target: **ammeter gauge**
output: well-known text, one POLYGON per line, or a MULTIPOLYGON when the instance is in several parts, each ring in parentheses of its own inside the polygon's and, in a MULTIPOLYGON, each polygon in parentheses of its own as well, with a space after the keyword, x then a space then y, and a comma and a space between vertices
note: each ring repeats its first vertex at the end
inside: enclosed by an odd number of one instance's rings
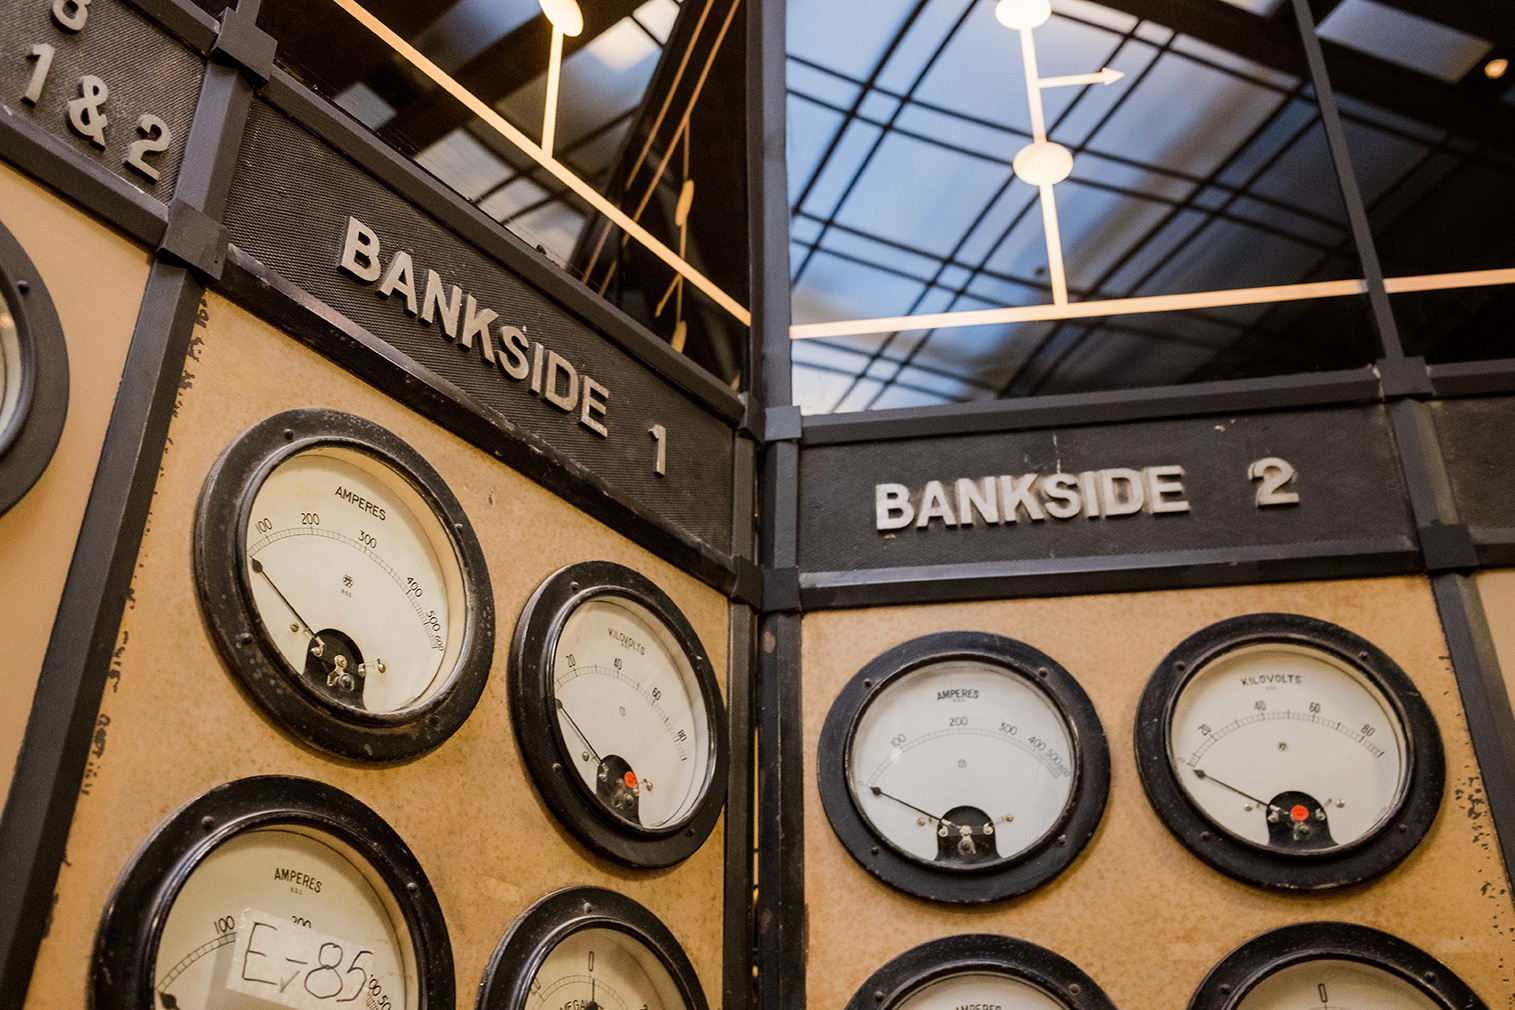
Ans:
POLYGON ((967 1008, 997 1008, 1001 1010, 1115 1010, 1109 999, 1091 978, 1070 961, 1045 948, 1024 940, 996 934, 967 934, 941 938, 920 945, 891 960, 870 977, 847 1004, 846 1010, 963 1010, 967 1008))
POLYGON ((455 994, 451 951, 442 915, 424 873, 404 843, 377 814, 342 791, 311 780, 271 776, 239 780, 212 790, 174 813, 145 844, 116 887, 97 936, 92 983, 94 1010, 238 1010, 282 1006, 304 1009, 347 1005, 406 1010, 451 1010, 455 994))
POLYGON ((594 887, 578 887, 552 893, 529 908, 507 933, 496 950, 481 982, 477 1010, 560 1010, 565 1007, 583 1010, 707 1010, 706 998, 689 959, 670 931, 644 906, 616 892, 594 887))
POLYGON ((1051 658, 1024 643, 982 632, 955 631, 929 635, 897 646, 868 663, 838 695, 823 726, 818 749, 819 794, 831 826, 851 855, 868 871, 893 886, 922 897, 955 902, 993 901, 1035 888, 1068 866, 1092 834, 1105 806, 1109 780, 1108 746, 1095 709, 1071 675, 1051 658))
POLYGON ((1228 955, 1206 978, 1189 1002, 1189 1010, 1487 1010, 1487 1005, 1447 967, 1422 950, 1393 935, 1359 925, 1336 922, 1310 922, 1286 926, 1255 938, 1228 955))
POLYGON ((67 411, 69 392, 69 369, 63 334, 56 311, 35 267, 12 235, 0 225, 0 513, 4 513, 30 489, 44 472, 59 442, 67 411))
POLYGON ((1185 845, 1210 864, 1245 881, 1286 889, 1311 890, 1352 884, 1389 868, 1411 851, 1434 820, 1443 789, 1443 757, 1435 721, 1411 681, 1389 657, 1365 640, 1338 626, 1294 614, 1253 614, 1221 622, 1193 635, 1165 658, 1145 689, 1138 712, 1136 747, 1143 786, 1164 822, 1185 845))
POLYGON ((349 758, 384 761, 416 756, 437 746, 461 725, 481 695, 493 649, 493 604, 483 555, 462 508, 435 470, 404 442, 371 421, 335 411, 308 409, 278 414, 252 427, 221 455, 205 484, 195 521, 195 565, 202 604, 226 659, 255 699, 306 742, 349 758))
POLYGON ((714 826, 724 801, 727 757, 724 708, 711 664, 692 626, 664 592, 637 572, 610 562, 582 562, 560 570, 543 583, 528 602, 517 625, 512 645, 509 687, 514 728, 528 768, 549 806, 585 843, 605 855, 631 866, 669 866, 697 850, 714 826))

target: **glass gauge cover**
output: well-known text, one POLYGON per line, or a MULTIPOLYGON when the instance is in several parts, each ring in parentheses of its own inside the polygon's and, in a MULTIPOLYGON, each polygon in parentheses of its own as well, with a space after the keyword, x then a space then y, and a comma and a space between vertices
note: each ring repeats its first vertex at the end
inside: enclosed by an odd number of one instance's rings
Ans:
POLYGON ((693 629, 664 592, 634 571, 608 562, 587 562, 567 567, 546 580, 528 603, 515 631, 510 672, 511 709, 518 741, 534 780, 554 811, 592 848, 629 865, 662 866, 681 860, 697 849, 713 827, 724 798, 726 753, 723 709, 714 673, 693 629))
POLYGON ((1334 922, 1312 922, 1287 926, 1259 936, 1237 949, 1212 970, 1189 1002, 1189 1010, 1487 1010, 1486 1005, 1460 978, 1426 952, 1390 934, 1359 925, 1334 922))
POLYGON ((0 514, 8 510, 34 485, 46 468, 58 444, 66 417, 69 394, 69 367, 63 332, 49 294, 33 264, 11 233, 0 224, 0 514))
POLYGON ((440 744, 467 717, 483 688, 493 641, 492 603, 482 553, 459 504, 433 469, 394 435, 360 418, 328 411, 308 410, 283 413, 254 427, 225 452, 207 482, 196 524, 196 557, 201 596, 224 651, 251 693, 307 741, 348 758, 390 760, 418 755, 440 744))
POLYGON ((840 694, 829 713, 819 743, 818 770, 821 799, 834 831, 858 862, 885 881, 920 896, 952 901, 992 901, 1033 888, 1069 865, 1100 820, 1108 787, 1108 751, 1097 714, 1073 678, 1050 658, 1023 643, 980 632, 947 632, 913 640, 880 656, 861 670, 840 694))
POLYGON ((262 777, 235 781, 194 800, 161 826, 126 871, 106 912, 97 940, 92 1005, 99 1010, 251 1010, 281 1003, 288 1006, 367 1005, 403 1010, 453 1006, 451 952, 438 906, 421 869, 397 835, 374 812, 333 787, 300 778, 262 777))
POLYGON ((855 994, 845 1010, 1067 1010, 1113 1010, 1113 1006, 1098 985, 1072 962, 1049 950, 1030 942, 997 934, 968 934, 936 939, 906 951, 876 971, 855 994))
POLYGON ((599 888, 579 887, 553 893, 530 907, 510 929, 495 952, 480 987, 479 1010, 554 1010, 597 1007, 603 1010, 708 1010, 703 990, 684 951, 668 929, 644 906, 618 893, 599 888))
POLYGON ((1343 628, 1296 615, 1260 614, 1224 621, 1192 637, 1166 658, 1144 692, 1137 725, 1137 749, 1144 787, 1171 830, 1201 857, 1240 878, 1281 888, 1314 889, 1351 883, 1386 869, 1414 847, 1433 818, 1441 797, 1441 750, 1434 722, 1415 688, 1388 656, 1343 628))

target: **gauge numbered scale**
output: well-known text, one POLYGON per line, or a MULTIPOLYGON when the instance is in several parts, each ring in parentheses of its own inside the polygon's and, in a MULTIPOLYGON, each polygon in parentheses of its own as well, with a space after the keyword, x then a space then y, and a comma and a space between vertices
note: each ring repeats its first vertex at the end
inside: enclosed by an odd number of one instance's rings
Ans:
POLYGON ((964 1010, 968 1008, 1003 1010, 1115 1010, 1102 989, 1076 965, 1052 951, 1021 939, 995 934, 966 934, 946 937, 924 943, 896 957, 870 976, 849 1002, 845 1010, 964 1010))
POLYGON ((479 1010, 709 1010, 704 993, 691 962, 671 932, 650 910, 624 895, 597 887, 576 887, 550 894, 529 908, 511 928, 496 949, 480 985, 479 1010))
POLYGON ((0 225, 0 515, 9 509, 34 485, 48 465, 61 436, 67 410, 69 391, 69 369, 63 334, 55 308, 33 264, 13 236, 0 225))
POLYGON ((724 801, 727 756, 724 709, 711 664, 690 623, 663 591, 637 572, 611 562, 573 564, 549 577, 526 604, 512 644, 509 689, 516 736, 531 775, 550 807, 584 842, 606 856, 632 866, 666 866, 682 860, 699 848, 714 826, 724 801))
POLYGON ((306 742, 350 758, 385 761, 413 757, 436 747, 466 719, 483 691, 493 644, 493 609, 484 557, 463 510, 437 473, 414 450, 380 426, 349 414, 308 408, 276 415, 250 429, 218 459, 200 499, 195 531, 196 572, 203 606, 223 652, 251 695, 306 742))
POLYGON ((927 635, 891 649, 865 666, 839 694, 824 723, 818 746, 818 788, 827 817, 841 842, 865 869, 894 886, 918 896, 954 902, 996 901, 1040 885, 1070 864, 1093 833, 1105 806, 1109 779, 1108 747, 1094 707, 1072 676, 1048 656, 1023 643, 988 633, 958 631, 927 635))
POLYGON ((311 780, 270 776, 239 780, 217 788, 183 807, 157 830, 124 873, 105 912, 96 943, 92 988, 94 1010, 245 1010, 281 1006, 312 1010, 353 1005, 398 1010, 452 1010, 454 990, 451 950, 441 912, 423 871, 403 842, 377 814, 342 791, 311 780))
POLYGON ((1165 659, 1146 687, 1138 712, 1136 747, 1143 786, 1168 828, 1202 859, 1240 879, 1277 888, 1311 890, 1351 884, 1386 870, 1414 849, 1433 820, 1442 795, 1443 757, 1435 721, 1411 681, 1390 658, 1364 639, 1328 622, 1289 614, 1252 614, 1218 623, 1187 639, 1165 659))
POLYGON ((1289 925, 1259 936, 1237 949, 1211 971, 1190 1001, 1188 1010, 1487 1010, 1486 1004, 1452 971, 1424 951, 1395 936, 1368 927, 1340 922, 1312 922, 1289 925))

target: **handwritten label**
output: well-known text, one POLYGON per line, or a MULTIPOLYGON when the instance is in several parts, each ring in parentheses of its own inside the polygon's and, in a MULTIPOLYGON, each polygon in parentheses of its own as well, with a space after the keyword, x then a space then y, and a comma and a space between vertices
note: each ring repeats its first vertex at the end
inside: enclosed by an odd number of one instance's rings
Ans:
POLYGON ((400 980, 378 965, 396 963, 390 943, 369 940, 361 943, 334 937, 279 916, 248 908, 241 913, 234 953, 226 981, 226 989, 297 1010, 327 1010, 346 1005, 362 1007, 391 1005, 387 993, 400 990, 400 980))

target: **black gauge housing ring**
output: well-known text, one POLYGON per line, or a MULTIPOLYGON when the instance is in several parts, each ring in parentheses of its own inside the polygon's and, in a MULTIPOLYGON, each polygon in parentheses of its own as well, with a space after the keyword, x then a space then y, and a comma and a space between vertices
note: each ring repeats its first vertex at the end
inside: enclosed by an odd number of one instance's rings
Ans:
POLYGON ((870 976, 846 1005, 846 1010, 890 1010, 926 986, 953 976, 974 973, 995 974, 1013 978, 1037 987, 1071 1010, 1115 1010, 1113 1003, 1093 979, 1065 957, 1029 941, 998 934, 964 934, 939 938, 916 946, 889 961, 870 976))
POLYGON ((1387 871, 1408 856, 1428 831, 1440 807, 1444 785, 1444 755, 1435 719, 1416 686, 1394 660, 1371 642, 1342 627, 1320 619, 1287 613, 1258 613, 1229 618, 1198 631, 1173 649, 1154 671, 1140 699, 1134 731, 1136 757, 1142 786, 1160 819, 1179 840, 1205 863, 1241 881, 1286 891, 1308 892, 1353 885, 1387 871), (1363 674, 1392 706, 1406 737, 1406 775, 1397 808, 1382 820, 1376 832, 1353 843, 1313 854, 1271 851, 1231 836, 1200 809, 1179 783, 1170 760, 1171 721, 1178 698, 1188 681, 1207 665, 1240 648, 1268 644, 1295 646, 1322 653, 1363 674))
POLYGON ((223 452, 206 479, 195 513, 193 550, 196 584, 202 609, 216 644, 244 690, 274 719, 301 740, 321 750, 362 762, 393 762, 416 758, 438 747, 465 722, 483 693, 493 655, 495 631, 493 596, 483 550, 460 503, 434 468, 402 439, 372 421, 333 409, 305 408, 279 413, 251 427, 223 452), (255 495, 274 468, 298 453, 323 447, 340 448, 371 456, 409 483, 435 515, 447 535, 462 577, 464 617, 461 642, 452 670, 441 673, 446 685, 421 704, 393 713, 366 713, 336 704, 312 691, 272 642, 253 599, 247 559, 247 534, 255 495))
POLYGON ((729 754, 724 704, 711 663, 693 627, 667 594, 640 573, 610 561, 586 561, 564 567, 544 581, 527 602, 514 630, 508 673, 510 709, 516 740, 535 786, 555 815, 590 849, 623 865, 640 868, 662 868, 684 860, 700 848, 713 829, 724 805, 729 754), (621 598, 635 603, 659 619, 692 666, 709 730, 707 770, 695 804, 683 818, 666 826, 651 828, 629 823, 607 812, 573 771, 575 751, 563 737, 555 706, 554 659, 558 639, 570 615, 580 606, 598 597, 621 598))
POLYGON ((1100 823, 1109 791, 1110 767, 1108 742, 1094 706, 1072 675, 1050 657, 1025 643, 987 632, 948 631, 926 635, 894 647, 867 663, 841 690, 826 717, 818 743, 817 772, 821 802, 834 833, 853 858, 868 872, 891 886, 919 897, 952 903, 978 903, 1000 900, 1029 891, 1059 874, 1075 860, 1100 823), (872 826, 855 802, 849 782, 851 745, 864 711, 905 675, 925 666, 953 660, 977 660, 1004 668, 1040 690, 1062 717, 1073 747, 1074 783, 1061 817, 1039 841, 1018 855, 978 867, 939 869, 901 852, 872 826))
POLYGON ((69 361, 63 330, 55 307, 37 269, 13 235, 0 224, 0 297, 15 322, 21 373, 15 409, 9 422, 0 431, 0 515, 6 512, 32 488, 50 463, 61 437, 67 413, 70 387, 69 361))
POLYGON ((1462 979, 1430 954, 1392 934, 1358 924, 1324 921, 1291 924, 1262 934, 1238 947, 1211 970, 1188 1002, 1188 1010, 1235 1010, 1246 996, 1269 975, 1297 964, 1317 960, 1352 961, 1381 969, 1413 986, 1446 1010, 1488 1010, 1487 1006, 1462 979))
POLYGON ((531 985, 545 959, 557 945, 573 933, 592 928, 612 929, 625 933, 654 954, 669 973, 679 991, 685 1010, 708 1010, 707 999, 690 960, 670 930, 647 908, 625 895, 599 887, 579 886, 556 891, 535 902, 511 925, 494 952, 481 980, 475 1010, 524 1010, 531 985))
POLYGON ((90 973, 90 1010, 137 1010, 156 1005, 152 998, 154 972, 162 930, 182 887, 200 863, 227 839, 251 830, 289 826, 312 828, 348 845, 374 868, 403 914, 418 972, 419 1010, 453 1010, 456 987, 449 934, 438 901, 422 867, 404 841, 382 817, 349 794, 319 781, 289 776, 257 776, 219 785, 180 808, 159 826, 137 852, 119 880, 104 911, 96 939, 90 973))

